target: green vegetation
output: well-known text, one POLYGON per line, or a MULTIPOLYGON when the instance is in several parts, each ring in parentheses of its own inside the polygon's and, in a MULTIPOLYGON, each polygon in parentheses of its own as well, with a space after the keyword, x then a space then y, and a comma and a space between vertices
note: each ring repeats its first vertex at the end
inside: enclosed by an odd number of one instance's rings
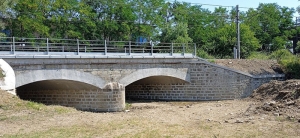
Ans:
POLYGON ((29 109, 39 110, 43 110, 41 109, 45 107, 45 105, 43 105, 43 104, 30 101, 28 102, 27 102, 25 106, 29 109))
POLYGON ((293 56, 295 57, 290 57, 286 59, 282 59, 278 62, 282 65, 285 72, 288 78, 291 78, 300 79, 300 59, 299 55, 298 57, 293 56))
POLYGON ((125 103, 125 110, 129 110, 131 108, 132 104, 128 103, 125 103))
POLYGON ((0 80, 4 78, 5 76, 5 75, 4 71, 0 68, 0 80))
POLYGON ((249 59, 273 59, 278 61, 287 77, 288 78, 300 79, 300 57, 299 55, 295 55, 291 54, 288 50, 282 49, 284 50, 278 50, 271 53, 271 54, 259 52, 253 53, 249 57, 249 59))
POLYGON ((5 36, 5 34, 1 32, 4 29, 9 25, 9 22, 7 22, 8 20, 3 19, 6 18, 11 18, 12 16, 12 12, 11 8, 12 8, 16 1, 17 0, 0 0, 0 37, 3 36, 5 36))
POLYGON ((197 56, 198 56, 205 59, 214 59, 216 58, 210 55, 205 51, 202 49, 198 49, 197 52, 197 56))
MULTIPOLYGON (((154 42, 158 41, 162 43, 196 43, 198 56, 204 58, 233 58, 233 49, 236 45, 236 24, 235 22, 236 12, 235 8, 229 8, 217 7, 213 12, 201 6, 183 2, 170 2, 163 0, 115 0, 111 1, 95 0, 53 0, 49 1, 45 0, 4 0, 0 0, 3 4, 0 7, 0 30, 5 29, 10 32, 10 36, 21 37, 37 37, 60 38, 89 40, 94 39, 112 41, 137 41, 141 36, 154 42)), ((257 8, 250 8, 248 11, 240 12, 241 52, 241 58, 253 57, 252 53, 256 51, 263 52, 271 52, 291 47, 291 43, 290 39, 300 33, 300 28, 294 28, 293 16, 296 11, 295 9, 282 6, 275 3, 260 3, 257 8)), ((300 51, 299 45, 295 51, 300 51)))
POLYGON ((267 53, 263 52, 252 52, 248 58, 249 59, 261 59, 265 60, 269 59, 269 55, 268 57, 267 53))

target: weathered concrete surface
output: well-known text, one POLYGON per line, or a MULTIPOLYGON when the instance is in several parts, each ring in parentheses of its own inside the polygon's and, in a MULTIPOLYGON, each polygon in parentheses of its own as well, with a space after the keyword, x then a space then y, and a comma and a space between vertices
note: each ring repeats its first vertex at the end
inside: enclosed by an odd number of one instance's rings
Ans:
POLYGON ((126 76, 119 80, 120 83, 125 85, 126 86, 138 80, 140 80, 148 77, 155 76, 169 76, 177 78, 185 81, 190 82, 190 75, 188 72, 188 68, 152 68, 145 68, 141 69, 140 69, 126 76))
POLYGON ((15 90, 16 87, 15 86, 16 81, 15 76, 14 70, 12 68, 7 62, 2 59, 0 59, 0 67, 2 71, 2 74, 5 76, 2 78, 0 78, 0 89, 5 90, 12 94, 16 95, 15 90))
POLYGON ((101 88, 105 85, 105 81, 100 77, 95 76, 89 73, 84 72, 75 70, 59 69, 55 69, 57 70, 50 69, 52 70, 36 70, 24 71, 21 73, 17 72, 16 77, 18 80, 16 83, 16 87, 18 87, 31 83, 39 81, 50 80, 70 80, 82 82, 93 85, 97 87, 101 88))

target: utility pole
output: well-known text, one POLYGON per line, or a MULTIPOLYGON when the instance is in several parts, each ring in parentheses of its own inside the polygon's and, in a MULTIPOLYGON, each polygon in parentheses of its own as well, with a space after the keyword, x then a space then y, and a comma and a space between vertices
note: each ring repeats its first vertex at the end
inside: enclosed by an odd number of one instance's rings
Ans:
MULTIPOLYGON (((295 37, 293 41, 293 54, 296 54, 297 53, 296 49, 298 41, 298 32, 297 32, 295 37)), ((298 23, 298 17, 296 17, 296 24, 295 27, 297 31, 298 23)))
POLYGON ((237 5, 236 8, 236 23, 237 29, 236 27, 237 31, 237 56, 236 56, 239 60, 240 58, 240 33, 239 18, 239 5, 237 5))

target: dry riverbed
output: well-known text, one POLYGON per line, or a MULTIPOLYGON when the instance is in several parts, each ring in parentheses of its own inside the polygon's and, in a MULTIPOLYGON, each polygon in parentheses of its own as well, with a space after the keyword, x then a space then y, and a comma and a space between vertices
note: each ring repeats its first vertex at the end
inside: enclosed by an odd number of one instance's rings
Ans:
POLYGON ((103 113, 98 113, 78 111, 72 108, 59 106, 48 106, 27 101, 23 101, 16 97, 2 91, 0 93, 0 137, 59 137, 118 137, 122 138, 131 137, 153 137, 157 138, 162 137, 238 137, 300 137, 300 125, 298 116, 291 118, 283 113, 279 115, 258 110, 260 112, 253 112, 249 109, 255 109, 260 107, 262 102, 251 98, 239 100, 200 102, 152 102, 148 101, 130 102, 127 105, 127 110, 123 112, 103 113))

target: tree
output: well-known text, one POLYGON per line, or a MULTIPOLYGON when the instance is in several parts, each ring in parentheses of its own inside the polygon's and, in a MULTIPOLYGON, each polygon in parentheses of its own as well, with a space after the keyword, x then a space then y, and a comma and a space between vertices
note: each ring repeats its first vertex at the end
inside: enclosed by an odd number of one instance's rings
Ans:
POLYGON ((4 28, 10 24, 11 24, 11 18, 13 17, 12 10, 13 5, 16 3, 16 0, 0 0, 0 36, 5 36, 5 34, 1 32, 4 28))
POLYGON ((76 32, 78 32, 81 34, 80 37, 80 38, 88 40, 93 40, 98 39, 97 28, 96 24, 93 19, 95 18, 96 14, 92 12, 92 7, 88 6, 85 2, 86 1, 82 1, 77 4, 79 4, 78 9, 78 18, 75 20, 76 24, 76 32))
POLYGON ((278 5, 275 3, 263 4, 261 3, 257 9, 258 10, 250 9, 247 12, 247 18, 245 19, 245 23, 250 26, 251 30, 255 31, 255 37, 259 39, 263 50, 270 50, 272 51, 284 48, 285 43, 289 41, 289 37, 290 38, 294 35, 293 32, 293 17, 294 9, 291 9, 286 7, 282 7, 278 5))
POLYGON ((50 1, 46 0, 21 0, 20 2, 19 0, 14 9, 16 12, 16 17, 13 22, 13 36, 26 37, 48 37, 49 33, 50 27, 46 25, 48 21, 49 15, 50 17, 50 11, 51 7, 47 5, 51 5, 50 1))
POLYGON ((79 31, 78 30, 76 25, 78 24, 80 14, 79 11, 79 4, 77 0, 53 0, 53 2, 51 4, 51 16, 50 20, 51 32, 51 37, 58 38, 82 38, 82 33, 79 31))
POLYGON ((16 17, 13 22, 14 22, 13 26, 14 30, 14 36, 25 37, 44 37, 63 38, 96 39, 94 38, 96 28, 95 23, 91 20, 94 16, 91 12, 91 8, 82 1, 72 0, 24 0, 19 2, 13 7, 16 12, 16 17))
POLYGON ((162 32, 160 36, 160 41, 162 42, 169 43, 173 42, 174 43, 190 43, 193 41, 192 40, 189 36, 188 32, 189 28, 188 21, 188 17, 189 13, 188 12, 188 8, 191 6, 187 3, 183 3, 175 2, 175 3, 168 5, 166 20, 166 22, 164 26, 163 26, 161 30, 162 32))
POLYGON ((204 9, 200 6, 199 5, 195 5, 195 6, 190 7, 189 11, 190 11, 188 18, 188 25, 189 29, 188 32, 189 36, 193 39, 193 42, 198 44, 198 48, 199 47, 209 42, 209 39, 212 35, 214 28, 212 24, 213 21, 212 14, 208 9, 204 9))
POLYGON ((166 28, 162 29, 161 40, 159 41, 166 43, 188 43, 192 42, 192 40, 188 35, 188 28, 186 23, 177 23, 176 25, 172 25, 172 23, 168 23, 166 28))
MULTIPOLYGON (((224 26, 218 29, 213 33, 211 35, 207 43, 200 47, 209 53, 209 54, 213 55, 218 58, 232 58, 233 56, 233 48, 236 44, 236 25, 234 24, 225 24, 224 26)), ((250 30, 249 26, 245 25, 246 24, 241 24, 240 28, 241 30, 241 58, 245 58, 249 56, 250 54, 251 53, 255 51, 259 48, 259 44, 258 40, 254 37, 254 33, 250 30)))
MULTIPOLYGON (((259 41, 255 36, 255 32, 253 32, 247 24, 241 24, 240 26, 241 42, 241 58, 246 58, 253 52, 257 51, 260 47, 259 41)), ((236 26, 233 27, 236 28, 236 26)))
POLYGON ((120 0, 109 1, 97 0, 85 0, 84 2, 92 9, 92 13, 96 16, 93 16, 92 21, 94 21, 96 25, 96 30, 97 38, 101 39, 112 40, 129 40, 131 36, 131 30, 132 30, 134 26, 134 22, 136 18, 132 6, 133 5, 132 1, 120 0))
POLYGON ((162 29, 165 25, 165 17, 168 9, 167 8, 167 2, 166 4, 164 0, 142 0, 144 1, 138 0, 134 0, 133 3, 135 16, 137 17, 135 21, 136 25, 135 26, 132 33, 133 35, 133 39, 135 39, 140 36, 145 37, 152 40, 157 40, 160 32, 161 32, 161 27, 162 29))

